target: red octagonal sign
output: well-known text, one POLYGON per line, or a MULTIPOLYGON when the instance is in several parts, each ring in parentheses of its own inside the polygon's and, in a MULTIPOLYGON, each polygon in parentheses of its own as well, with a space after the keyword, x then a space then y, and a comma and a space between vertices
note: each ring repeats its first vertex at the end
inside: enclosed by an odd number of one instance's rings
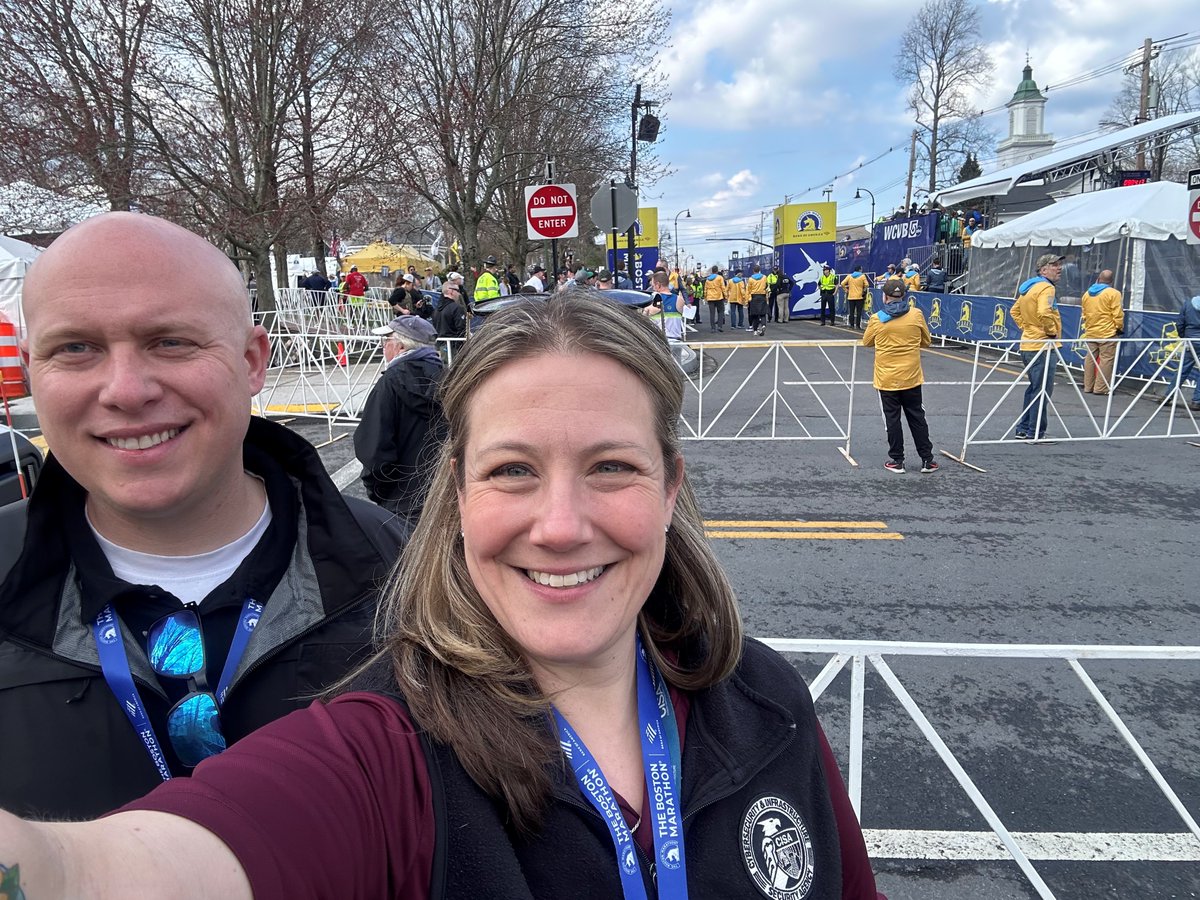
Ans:
POLYGON ((575 184, 559 184, 525 188, 528 234, 531 239, 553 239, 578 236, 578 220, 575 184))
POLYGON ((1195 198, 1191 205, 1188 215, 1188 224, 1191 231, 1194 236, 1193 242, 1200 242, 1200 194, 1192 192, 1195 198))

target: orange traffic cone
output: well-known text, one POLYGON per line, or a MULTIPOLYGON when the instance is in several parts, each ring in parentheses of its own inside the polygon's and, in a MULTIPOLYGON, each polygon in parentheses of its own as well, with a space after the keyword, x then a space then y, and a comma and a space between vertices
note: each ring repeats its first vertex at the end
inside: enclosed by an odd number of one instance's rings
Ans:
POLYGON ((337 353, 336 357, 337 365, 341 367, 347 367, 348 362, 346 350, 344 342, 339 341, 337 345, 337 353))
POLYGON ((27 393, 15 326, 4 317, 0 315, 0 396, 6 399, 14 399, 26 396, 27 393))

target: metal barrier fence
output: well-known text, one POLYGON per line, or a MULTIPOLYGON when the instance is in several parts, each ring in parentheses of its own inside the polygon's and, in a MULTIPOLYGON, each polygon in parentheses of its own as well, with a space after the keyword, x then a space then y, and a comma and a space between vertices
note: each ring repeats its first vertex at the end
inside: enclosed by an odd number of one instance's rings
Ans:
MULTIPOLYGON (((855 412, 878 407, 872 383, 872 354, 856 339, 819 341, 742 341, 691 343, 687 362, 678 357, 688 377, 680 428, 684 440, 725 441, 800 441, 833 444, 852 465, 855 412)), ((312 304, 305 290, 282 291, 279 309, 270 317, 271 367, 255 411, 319 417, 333 423, 354 424, 383 365, 382 344, 369 330, 388 323, 392 312, 385 300, 312 304)), ((1039 417, 1044 409, 1055 441, 1173 438, 1200 438, 1200 413, 1189 408, 1180 376, 1188 360, 1200 368, 1200 340, 1119 338, 1153 367, 1153 381, 1114 371, 1110 393, 1103 397, 1082 393, 1080 365, 1090 351, 1085 340, 1068 340, 1052 352, 1057 372, 1054 392, 1037 391, 1030 401, 1039 417), (1157 384, 1165 400, 1148 393, 1157 384)), ((944 454, 966 465, 971 447, 1015 441, 1014 426, 1026 411, 1024 398, 1029 364, 1012 365, 1019 341, 976 342, 972 355, 959 357, 969 370, 962 379, 927 379, 926 398, 937 397, 939 417, 961 415, 964 423, 961 452, 944 454)), ((448 362, 461 339, 438 341, 448 362)))
MULTIPOLYGON (((1187 831, 1177 834, 1178 858, 1200 862, 1200 826, 1125 722, 1082 665, 1085 660, 1156 660, 1174 662, 1200 662, 1200 646, 1157 647, 1080 645, 968 644, 911 642, 812 640, 765 638, 763 642, 783 653, 829 656, 828 661, 809 686, 816 702, 848 663, 851 670, 848 772, 847 786, 853 807, 862 822, 865 690, 868 663, 880 676, 992 830, 1002 849, 1016 862, 1040 897, 1052 900, 1056 896, 1033 866, 1030 856, 1048 857, 1037 851, 1037 833, 1017 834, 1010 830, 884 657, 926 657, 967 659, 1062 660, 1076 676, 1180 818, 1187 831)), ((1141 832, 1109 833, 1077 833, 1071 836, 1091 845, 1090 861, 1118 861, 1129 857, 1121 852, 1125 839, 1136 846, 1141 832)), ((864 829, 872 857, 889 858, 897 831, 864 829)), ((980 832, 936 832, 933 841, 950 843, 956 837, 977 838, 980 832)), ((999 856, 987 851, 954 857, 960 859, 993 859, 999 856)), ((941 846, 931 845, 923 858, 941 858, 941 846)))

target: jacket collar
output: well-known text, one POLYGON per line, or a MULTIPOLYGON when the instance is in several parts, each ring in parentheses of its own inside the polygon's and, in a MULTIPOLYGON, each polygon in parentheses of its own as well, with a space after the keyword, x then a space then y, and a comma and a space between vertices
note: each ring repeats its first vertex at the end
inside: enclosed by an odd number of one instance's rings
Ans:
MULTIPOLYGON (((294 603, 302 601, 306 621, 321 618, 375 590, 381 561, 309 443, 284 427, 254 416, 243 443, 246 468, 265 479, 273 521, 265 536, 228 581, 216 590, 229 592, 229 602, 240 603, 248 596, 277 597, 282 592, 292 595, 293 603, 276 604, 276 613, 298 615, 294 603), (294 574, 284 578, 290 566, 294 574)), ((143 589, 116 578, 87 526, 83 511, 85 491, 50 455, 30 499, 23 552, 0 589, 0 636, 9 633, 26 643, 48 647, 57 644, 56 636, 65 620, 87 627, 108 602, 127 602, 143 589)), ((256 633, 267 624, 268 611, 256 633)), ((292 632, 305 623, 291 623, 292 632)))

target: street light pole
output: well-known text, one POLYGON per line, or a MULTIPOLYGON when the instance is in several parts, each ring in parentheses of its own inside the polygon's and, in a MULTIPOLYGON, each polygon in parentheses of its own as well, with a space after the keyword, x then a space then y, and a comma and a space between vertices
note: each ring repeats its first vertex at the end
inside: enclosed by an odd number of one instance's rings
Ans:
POLYGON ((680 264, 680 259, 678 235, 678 220, 681 215, 686 215, 687 218, 690 218, 690 208, 676 214, 674 218, 674 243, 675 267, 678 272, 680 264))
POLYGON ((866 191, 869 195, 871 199, 871 213, 869 226, 869 247, 872 246, 875 221, 875 199, 873 194, 870 190, 863 188, 857 188, 854 200, 861 199, 861 192, 866 191))

